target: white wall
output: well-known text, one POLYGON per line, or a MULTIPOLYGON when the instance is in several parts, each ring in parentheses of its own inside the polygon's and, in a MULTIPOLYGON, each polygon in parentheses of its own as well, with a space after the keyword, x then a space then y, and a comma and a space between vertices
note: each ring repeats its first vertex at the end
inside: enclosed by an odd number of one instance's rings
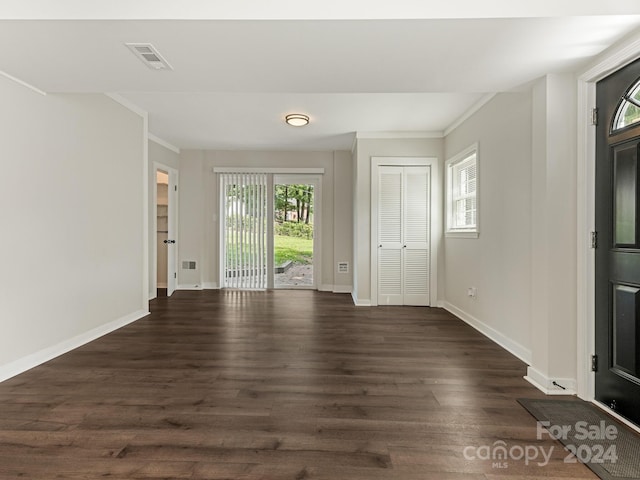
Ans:
POLYGON ((475 142, 479 143, 479 204, 480 234, 478 239, 445 238, 445 307, 477 328, 528 363, 527 379, 548 393, 573 393, 576 385, 577 336, 576 331, 576 192, 576 82, 572 74, 546 76, 537 82, 530 92, 502 94, 497 96, 446 137, 446 152, 448 158, 475 142), (477 297, 473 299, 465 295, 468 287, 477 287, 477 297), (567 389, 562 391, 554 381, 567 389))
POLYGON ((528 379, 548 391, 559 390, 553 384, 554 380, 572 392, 576 385, 577 333, 577 272, 576 240, 577 236, 576 123, 576 82, 573 74, 548 75, 534 85, 533 97, 532 220, 532 299, 532 314, 534 321, 531 326, 532 352, 531 365, 528 370, 528 379))
POLYGON ((445 306, 459 316, 472 323, 528 362, 531 356, 530 332, 531 328, 531 151, 532 108, 531 93, 499 94, 447 136, 445 142, 446 157, 450 158, 477 142, 479 163, 479 223, 480 233, 478 238, 444 238, 445 306), (475 300, 467 296, 467 287, 477 287, 477 295, 475 300))
POLYGON ((351 152, 334 152, 334 177, 333 226, 334 230, 333 241, 333 279, 334 291, 344 293, 351 293, 353 284, 353 182, 352 178, 353 172, 353 164, 351 152), (340 262, 349 262, 349 273, 339 273, 336 266, 340 262))
POLYGON ((145 264, 146 218, 143 179, 146 172, 146 124, 143 118, 103 95, 40 95, 0 76, 0 129, 2 140, 3 187, 0 191, 2 237, 0 289, 0 379, 8 378, 147 313, 145 264))
MULTIPOLYGON (((374 139, 360 138, 357 142, 355 157, 356 161, 353 178, 354 190, 354 262, 354 289, 352 293, 355 302, 360 305, 371 305, 371 253, 370 249, 371 237, 371 157, 433 157, 437 158, 441 167, 443 161, 444 145, 443 139, 439 138, 395 139, 374 139)), ((438 247, 438 264, 442 262, 442 252, 438 247)), ((439 270, 438 285, 443 281, 439 270)), ((435 209, 442 205, 434 205, 435 209)))
POLYGON ((344 208, 338 208, 341 203, 350 202, 351 194, 350 186, 351 156, 349 152, 308 152, 206 151, 184 150, 180 155, 180 184, 179 188, 180 208, 180 233, 178 241, 179 263, 189 260, 197 262, 197 270, 178 270, 178 280, 181 288, 219 288, 219 278, 218 184, 212 171, 214 167, 287 168, 324 168, 325 172, 322 179, 321 274, 319 288, 323 290, 351 291, 351 274, 336 274, 337 261, 346 261, 352 264, 351 251, 351 214, 350 203, 344 208))
MULTIPOLYGON (((205 171, 204 164, 205 151, 182 150, 180 154, 179 184, 178 188, 179 220, 177 245, 178 249, 178 288, 202 288, 205 277, 209 275, 209 270, 205 273, 204 269, 211 254, 205 250, 205 232, 210 224, 214 222, 213 217, 205 218, 206 199, 210 198, 205 195, 205 176, 212 174, 205 171), (197 269, 193 270, 183 270, 181 266, 183 261, 195 261, 197 269)), ((217 247, 217 240, 215 244, 209 244, 212 249, 217 247)), ((208 287, 215 287, 215 285, 208 285, 208 287)))

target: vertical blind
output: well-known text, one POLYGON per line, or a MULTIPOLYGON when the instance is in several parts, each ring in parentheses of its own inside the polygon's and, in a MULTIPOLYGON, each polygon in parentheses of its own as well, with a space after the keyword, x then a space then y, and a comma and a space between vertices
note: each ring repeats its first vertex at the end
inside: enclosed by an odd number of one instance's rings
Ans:
POLYGON ((222 225, 223 271, 223 277, 222 286, 227 288, 250 289, 266 289, 267 282, 267 173, 222 173, 220 177, 222 209, 224 216, 222 225))

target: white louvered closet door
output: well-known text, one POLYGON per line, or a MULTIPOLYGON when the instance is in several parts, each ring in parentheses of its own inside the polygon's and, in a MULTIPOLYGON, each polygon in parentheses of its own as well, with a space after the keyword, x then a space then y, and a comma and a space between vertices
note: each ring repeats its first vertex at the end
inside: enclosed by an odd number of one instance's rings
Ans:
POLYGON ((378 192, 378 305, 403 305, 402 259, 403 241, 402 237, 403 183, 403 173, 401 167, 391 167, 384 166, 379 167, 378 192))
POLYGON ((430 251, 429 246, 430 232, 429 228, 430 196, 430 172, 429 167, 404 167, 403 238, 403 275, 404 279, 403 298, 403 305, 429 306, 430 251))
POLYGON ((378 170, 378 228, 377 271, 378 305, 429 305, 429 273, 430 255, 429 240, 430 236, 429 225, 430 172, 429 167, 418 167, 382 166, 378 170))

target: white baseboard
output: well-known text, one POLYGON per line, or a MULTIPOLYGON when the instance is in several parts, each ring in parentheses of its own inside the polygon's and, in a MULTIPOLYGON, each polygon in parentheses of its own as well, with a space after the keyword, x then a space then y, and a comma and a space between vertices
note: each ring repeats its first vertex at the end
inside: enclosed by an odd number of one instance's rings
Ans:
POLYGON ((204 289, 203 285, 197 284, 185 284, 181 285, 177 285, 175 290, 199 291, 204 289))
POLYGON ((220 288, 216 282, 205 282, 201 284, 183 284, 176 286, 176 290, 198 291, 205 290, 216 290, 220 288))
POLYGON ((138 320, 150 314, 149 310, 140 310, 135 312, 114 321, 99 326, 93 329, 69 339, 4 365, 0 366, 0 382, 4 381, 42 364, 92 341, 138 320))
POLYGON ((353 287, 350 285, 337 285, 323 284, 318 286, 318 291, 324 292, 339 293, 343 293, 348 294, 352 293, 353 287))
POLYGON ((165 283, 158 283, 157 286, 157 288, 167 288, 167 284, 165 283))
POLYGON ((443 308, 459 318, 502 347, 529 365, 531 364, 532 355, 530 350, 517 343, 483 322, 462 310, 445 301, 439 302, 443 308))
POLYGON ((527 370, 527 375, 523 378, 547 395, 576 395, 576 380, 567 378, 550 378, 545 375, 533 367, 529 366, 527 370), (554 385, 554 382, 564 387, 564 389, 557 385, 554 385))
POLYGON ((354 290, 353 292, 352 290, 351 295, 355 306, 371 307, 371 303, 370 299, 364 299, 362 300, 358 299, 357 295, 354 290))

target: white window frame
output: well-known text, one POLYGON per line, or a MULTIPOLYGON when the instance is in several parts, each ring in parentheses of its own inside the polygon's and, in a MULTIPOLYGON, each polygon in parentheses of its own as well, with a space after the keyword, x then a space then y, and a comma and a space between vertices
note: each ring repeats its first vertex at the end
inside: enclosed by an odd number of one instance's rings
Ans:
POLYGON ((479 169, 479 152, 478 145, 476 142, 445 162, 445 183, 446 205, 446 225, 445 236, 455 238, 478 238, 479 234, 480 207, 479 196, 479 169), (475 226, 469 227, 468 226, 458 227, 454 225, 454 214, 455 210, 454 205, 455 201, 459 199, 454 196, 455 189, 454 180, 452 173, 454 168, 459 165, 468 161, 471 157, 475 157, 476 175, 475 203, 476 205, 475 226))

